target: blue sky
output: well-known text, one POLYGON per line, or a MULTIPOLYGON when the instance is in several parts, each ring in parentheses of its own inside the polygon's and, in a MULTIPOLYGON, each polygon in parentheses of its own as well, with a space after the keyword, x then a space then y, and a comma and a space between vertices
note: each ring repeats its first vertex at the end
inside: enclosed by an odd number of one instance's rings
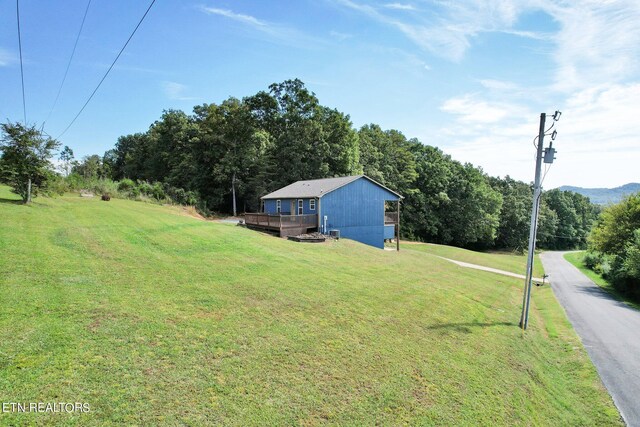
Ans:
MULTIPOLYGON (((545 0, 374 1, 349 0, 281 1, 189 1, 159 0, 84 113, 60 140, 73 149, 77 157, 111 149, 120 135, 143 131, 169 107, 190 111, 195 104, 221 102, 229 96, 244 97, 289 78, 300 78, 317 95, 321 103, 349 114, 356 128, 371 122, 439 147, 459 160, 472 162, 491 174, 532 181, 534 154, 532 141, 537 132, 539 113, 562 109, 563 115, 557 126, 557 158, 544 183, 547 189, 565 184, 606 188, 640 180, 640 3, 636 0, 572 2, 545 0)), ((88 1, 53 2, 22 0, 20 4, 28 122, 40 125, 48 117, 65 69, 88 1)), ((54 137, 61 133, 81 107, 148 6, 147 1, 93 0, 60 100, 44 127, 54 137)), ((0 0, 0 120, 22 121, 22 112, 15 1, 0 0)))

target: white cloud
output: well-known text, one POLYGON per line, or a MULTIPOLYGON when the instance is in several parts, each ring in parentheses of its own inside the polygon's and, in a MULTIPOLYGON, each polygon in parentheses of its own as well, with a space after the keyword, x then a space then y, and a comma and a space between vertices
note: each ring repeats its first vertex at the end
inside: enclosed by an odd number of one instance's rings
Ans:
POLYGON ((15 62, 16 60, 15 55, 14 55, 6 49, 0 48, 0 67, 8 66, 15 62))
POLYGON ((352 38, 353 36, 352 34, 340 32, 332 30, 329 34, 332 37, 340 41, 343 41, 352 38))
POLYGON ((516 105, 509 105, 497 103, 491 103, 483 100, 479 100, 476 96, 470 94, 462 97, 452 98, 448 100, 441 106, 441 110, 448 113, 456 115, 459 122, 466 123, 478 123, 487 124, 500 122, 509 116, 518 114, 518 110, 523 110, 523 108, 516 105))
POLYGON ((450 115, 449 122, 439 131, 438 142, 456 158, 482 166, 491 174, 512 176, 527 181, 533 179, 533 137, 537 134, 539 111, 552 113, 557 104, 565 112, 557 125, 559 134, 555 145, 559 151, 558 160, 548 174, 546 186, 573 184, 588 186, 613 186, 640 180, 640 122, 637 118, 640 104, 640 0, 583 0, 579 2, 555 0, 461 0, 454 2, 429 2, 429 11, 398 14, 383 5, 376 6, 357 0, 333 0, 338 4, 362 14, 367 18, 396 29, 421 49, 454 62, 462 60, 481 33, 501 33, 540 41, 538 53, 548 58, 552 65, 549 70, 549 84, 537 87, 489 78, 480 79, 477 92, 453 96, 440 105, 440 110, 450 115), (519 27, 519 18, 531 13, 545 13, 556 25, 556 29, 543 32, 524 30, 519 27))
MULTIPOLYGON (((640 162, 640 122, 637 118, 637 113, 640 109, 640 83, 611 84, 576 92, 566 100, 561 118, 554 126, 558 133, 554 146, 558 151, 557 159, 544 182, 547 188, 570 184, 591 187, 616 186, 629 182, 640 182, 640 173, 637 166, 640 162)), ((532 142, 538 131, 538 113, 522 105, 495 105, 476 94, 447 100, 441 109, 456 115, 454 123, 441 130, 439 140, 446 144, 445 150, 458 160, 471 162, 482 167, 491 175, 508 175, 527 182, 533 180, 534 152, 532 142)))
POLYGON ((258 29, 263 30, 269 26, 266 22, 249 15, 242 14, 234 12, 230 10, 210 7, 202 6, 201 9, 204 13, 210 14, 219 15, 251 26, 258 29))
POLYGON ((203 12, 210 15, 217 15, 232 20, 270 37, 271 40, 290 45, 306 47, 322 43, 321 41, 306 34, 296 29, 283 25, 263 20, 247 14, 238 13, 231 10, 212 7, 202 6, 198 8, 203 12))
POLYGON ((517 36, 546 41, 555 45, 552 55, 558 66, 555 75, 557 89, 572 90, 609 81, 619 81, 637 73, 640 65, 640 2, 636 0, 619 0, 615 1, 585 0, 578 2, 569 2, 558 0, 461 0, 453 2, 432 2, 428 11, 399 16, 384 9, 401 9, 414 6, 397 3, 390 3, 377 7, 351 0, 333 0, 338 4, 361 13, 381 23, 394 27, 424 50, 453 61, 460 61, 472 46, 473 39, 480 34, 490 32, 499 32, 517 36), (531 12, 544 12, 561 27, 557 33, 526 31, 518 28, 518 17, 531 12))
POLYGON ((165 94, 168 98, 172 100, 185 101, 190 101, 199 99, 196 97, 184 95, 190 89, 186 85, 176 82, 166 81, 162 83, 162 87, 165 94))
POLYGON ((618 82, 631 77, 637 77, 640 66, 640 4, 637 0, 603 1, 590 0, 561 7, 547 3, 546 10, 561 24, 561 29, 556 36, 556 49, 554 57, 558 67, 556 71, 556 88, 567 92, 578 89, 610 82, 618 82))
MULTIPOLYGON (((568 149, 570 153, 586 151, 597 153, 612 151, 622 151, 631 150, 635 151, 636 156, 640 156, 640 121, 637 116, 640 109, 640 83, 622 85, 616 84, 588 89, 574 94, 567 100, 562 117, 562 134, 569 142, 568 149)), ((640 162, 640 157, 636 157, 636 161, 640 162)))
POLYGON ((388 3, 384 5, 385 8, 398 10, 402 10, 413 11, 417 9, 412 5, 410 4, 395 3, 388 3))
MULTIPOLYGON (((367 15, 370 18, 396 28, 419 47, 436 55, 441 56, 453 61, 460 61, 471 44, 471 39, 482 32, 495 31, 510 31, 518 18, 518 9, 513 2, 506 0, 501 1, 475 0, 433 3, 431 10, 420 15, 412 14, 404 20, 399 19, 396 14, 390 15, 375 7, 350 0, 335 0, 338 4, 367 15)), ((397 3, 385 4, 381 9, 388 9, 390 5, 396 5, 390 9, 400 9, 404 5, 397 3)), ((533 37, 535 33, 512 31, 516 35, 533 37)))
POLYGON ((507 81, 503 81, 491 79, 484 79, 479 81, 481 85, 487 89, 499 91, 514 91, 520 89, 518 85, 512 82, 507 81))

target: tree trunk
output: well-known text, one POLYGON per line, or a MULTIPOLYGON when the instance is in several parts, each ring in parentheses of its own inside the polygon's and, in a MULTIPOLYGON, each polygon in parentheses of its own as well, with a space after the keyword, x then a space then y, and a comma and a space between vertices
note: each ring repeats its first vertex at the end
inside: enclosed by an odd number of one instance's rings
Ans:
POLYGON ((235 185, 236 179, 236 175, 235 170, 232 177, 232 189, 233 209, 233 215, 234 217, 237 216, 236 200, 235 185))
POLYGON ((27 196, 26 203, 30 203, 31 201, 31 186, 32 186, 31 182, 31 178, 28 179, 27 196))

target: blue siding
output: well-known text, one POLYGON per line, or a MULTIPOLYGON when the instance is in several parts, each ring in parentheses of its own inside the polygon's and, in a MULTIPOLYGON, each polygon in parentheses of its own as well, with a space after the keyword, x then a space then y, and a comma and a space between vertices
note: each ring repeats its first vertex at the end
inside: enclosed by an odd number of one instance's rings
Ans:
POLYGON ((395 236, 395 225, 385 225, 384 228, 384 239, 393 239, 395 236))
MULTIPOLYGON (((298 199, 281 199, 281 214, 298 214, 298 199), (295 211, 291 212, 291 201, 295 202, 294 203, 294 210, 295 211)), ((277 203, 276 199, 268 199, 264 201, 264 212, 267 213, 273 214, 277 213, 277 203)), ((316 209, 311 211, 310 205, 311 199, 300 199, 303 200, 303 214, 317 214, 318 210, 318 204, 316 200, 316 209)))
POLYGON ((320 207, 321 223, 324 224, 324 216, 327 216, 327 228, 324 232, 334 229, 340 230, 341 237, 348 238, 380 248, 384 248, 385 228, 384 221, 385 201, 398 201, 398 196, 364 178, 360 178, 344 186, 325 195, 321 198, 320 207))

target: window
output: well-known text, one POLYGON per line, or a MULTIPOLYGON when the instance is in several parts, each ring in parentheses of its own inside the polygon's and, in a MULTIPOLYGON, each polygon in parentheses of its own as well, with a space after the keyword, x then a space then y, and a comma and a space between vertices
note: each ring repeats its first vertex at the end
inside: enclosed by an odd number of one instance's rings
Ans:
POLYGON ((303 213, 303 199, 298 199, 298 215, 302 215, 303 213))
POLYGON ((281 212, 281 200, 277 200, 276 203, 276 212, 279 213, 281 212))
POLYGON ((316 207, 316 200, 314 199, 310 199, 309 202, 309 209, 313 211, 315 211, 316 207))

